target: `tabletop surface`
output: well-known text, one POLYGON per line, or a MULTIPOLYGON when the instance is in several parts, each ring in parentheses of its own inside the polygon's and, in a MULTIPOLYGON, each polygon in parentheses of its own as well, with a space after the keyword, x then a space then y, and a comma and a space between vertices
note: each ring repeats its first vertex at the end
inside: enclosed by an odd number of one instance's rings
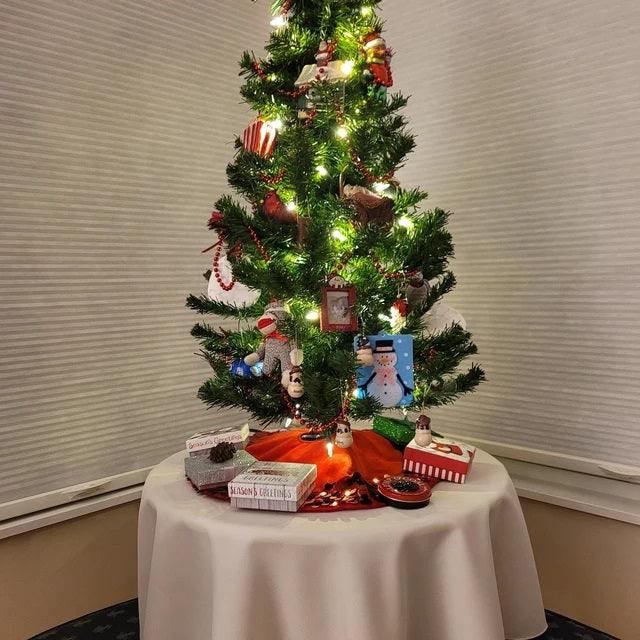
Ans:
POLYGON ((198 523, 208 527, 252 528, 253 533, 260 529, 286 537, 303 534, 311 540, 316 534, 326 540, 327 530, 348 534, 362 535, 364 526, 368 534, 373 535, 378 531, 388 536, 391 528, 401 529, 449 524, 479 509, 485 509, 513 489, 507 472, 500 462, 485 452, 478 450, 466 483, 462 485, 442 481, 434 487, 430 504, 425 508, 409 510, 386 507, 376 509, 322 513, 290 513, 232 508, 229 503, 197 492, 184 476, 185 451, 174 454, 155 467, 147 477, 142 499, 150 501, 157 510, 171 510, 173 518, 184 519, 194 526, 198 523))

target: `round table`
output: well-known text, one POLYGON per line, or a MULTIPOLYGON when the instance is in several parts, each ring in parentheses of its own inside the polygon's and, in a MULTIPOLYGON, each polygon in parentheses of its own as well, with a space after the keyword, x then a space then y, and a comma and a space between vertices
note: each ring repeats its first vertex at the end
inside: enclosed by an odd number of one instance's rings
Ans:
POLYGON ((389 507, 364 511, 297 514, 234 509, 227 503, 197 493, 184 477, 184 451, 168 458, 151 471, 143 491, 139 523, 139 604, 143 640, 470 640, 530 639, 544 632, 546 625, 537 575, 527 530, 515 490, 501 462, 479 450, 465 486, 442 482, 434 488, 431 504, 424 509, 402 510, 389 507))

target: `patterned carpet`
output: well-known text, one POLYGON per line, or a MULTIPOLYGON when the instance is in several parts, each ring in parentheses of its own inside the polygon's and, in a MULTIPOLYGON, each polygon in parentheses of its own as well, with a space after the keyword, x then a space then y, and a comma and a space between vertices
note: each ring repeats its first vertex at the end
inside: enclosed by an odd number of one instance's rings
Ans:
MULTIPOLYGON (((104 609, 65 624, 34 637, 30 640, 139 640, 138 613, 137 599, 104 609)), ((617 640, 611 636, 587 627, 553 612, 547 612, 548 631, 536 640, 617 640)))

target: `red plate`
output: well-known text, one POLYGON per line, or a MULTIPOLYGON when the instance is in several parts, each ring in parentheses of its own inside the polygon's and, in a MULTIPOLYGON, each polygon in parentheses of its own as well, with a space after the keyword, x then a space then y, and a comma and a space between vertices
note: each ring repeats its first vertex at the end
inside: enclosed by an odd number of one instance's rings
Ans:
POLYGON ((415 475, 401 474, 401 475, 386 477, 378 484, 378 491, 381 497, 390 505, 401 508, 419 508, 425 506, 429 503, 431 496, 431 487, 426 481, 415 475))

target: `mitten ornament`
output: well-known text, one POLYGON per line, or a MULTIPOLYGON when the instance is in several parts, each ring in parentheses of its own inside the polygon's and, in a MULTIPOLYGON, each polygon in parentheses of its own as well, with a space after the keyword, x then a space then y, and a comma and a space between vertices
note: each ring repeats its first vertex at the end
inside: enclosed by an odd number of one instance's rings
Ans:
POLYGON ((431 419, 425 415, 420 415, 416 422, 416 427, 415 440, 416 444, 422 447, 428 446, 432 441, 432 437, 430 425, 431 419))
POLYGON ((348 448, 352 446, 353 442, 353 437, 350 422, 345 418, 339 418, 336 423, 335 446, 342 448, 348 448))

